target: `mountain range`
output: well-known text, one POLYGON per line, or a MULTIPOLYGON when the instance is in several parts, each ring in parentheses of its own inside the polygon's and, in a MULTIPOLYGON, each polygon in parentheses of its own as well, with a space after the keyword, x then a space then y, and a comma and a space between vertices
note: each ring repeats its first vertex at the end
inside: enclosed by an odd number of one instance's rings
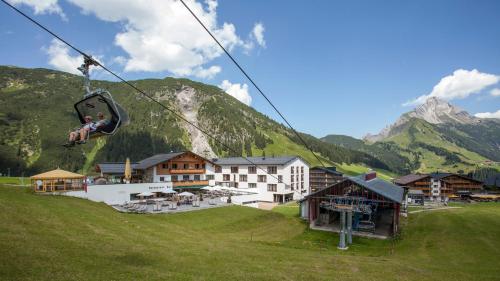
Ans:
MULTIPOLYGON (((230 156, 247 156, 300 155, 312 165, 320 164, 315 157, 305 148, 295 134, 287 128, 227 94, 217 87, 196 82, 186 79, 147 79, 130 81, 137 87, 152 95, 155 99, 217 138, 217 141, 203 134, 190 125, 122 83, 106 81, 92 81, 92 87, 107 89, 128 112, 131 121, 130 125, 121 128, 114 136, 101 138, 70 149, 62 147, 70 130, 79 125, 73 105, 83 97, 83 78, 69 73, 46 69, 30 69, 11 66, 0 66, 0 172, 5 174, 9 168, 12 174, 29 174, 59 167, 67 170, 89 172, 98 162, 123 161, 128 157, 134 162, 158 153, 183 150, 191 150, 208 158, 230 156)), ((324 142, 312 136, 301 133, 325 165, 358 165, 393 171, 391 165, 366 153, 324 142)))
MULTIPOLYGON (((217 141, 205 135, 123 83, 104 81, 92 81, 92 87, 108 89, 113 96, 128 112, 131 122, 112 137, 101 138, 71 149, 62 147, 69 131, 79 125, 73 105, 83 97, 83 77, 67 73, 46 69, 32 69, 9 66, 0 66, 0 174, 10 169, 12 175, 29 174, 59 167, 74 171, 91 172, 97 162, 124 161, 128 156, 134 162, 157 153, 184 150, 191 150, 208 158, 230 156, 249 156, 300 155, 313 166, 321 164, 303 145, 300 139, 288 128, 232 97, 217 87, 185 79, 171 78, 134 80, 132 84, 150 94, 158 101, 217 138, 217 141)), ((500 121, 474 118, 466 112, 438 99, 430 99, 426 103, 403 115, 393 124, 377 135, 360 140, 348 136, 330 135, 321 139, 303 133, 299 133, 325 165, 337 165, 340 171, 352 174, 372 168, 393 176, 410 172, 443 169, 451 171, 472 169, 478 165, 489 165, 497 169, 500 159, 500 121)))
POLYGON ((419 172, 430 172, 438 170, 443 170, 453 172, 466 172, 479 167, 489 167, 498 168, 500 160, 500 120, 494 119, 482 119, 474 117, 464 110, 436 97, 428 98, 425 103, 418 106, 413 110, 404 114, 394 123, 383 129, 378 135, 367 135, 361 140, 356 139, 345 136, 331 135, 321 138, 325 141, 358 151, 362 151, 374 156, 385 153, 394 153, 409 159, 411 170, 419 172))

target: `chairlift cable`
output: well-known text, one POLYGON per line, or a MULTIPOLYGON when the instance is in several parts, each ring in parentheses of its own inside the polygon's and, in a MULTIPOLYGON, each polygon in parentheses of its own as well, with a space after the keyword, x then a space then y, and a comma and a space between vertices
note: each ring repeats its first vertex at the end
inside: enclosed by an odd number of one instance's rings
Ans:
POLYGON ((198 22, 207 32, 225 53, 236 66, 251 83, 264 98, 286 123, 303 144, 314 156, 325 169, 326 167, 318 156, 310 147, 299 134, 285 117, 277 108, 254 81, 240 65, 234 58, 226 49, 213 34, 196 15, 187 5, 183 0, 179 0, 198 22))
MULTIPOLYGON (((227 145, 212 135, 173 110, 152 97, 152 96, 148 94, 123 78, 111 70, 106 67, 98 61, 94 60, 96 64, 116 78, 122 82, 126 84, 141 94, 170 112, 178 118, 184 121, 192 126, 210 138, 219 143, 224 147, 230 151, 237 154, 239 153, 236 150, 227 145)), ((55 33, 50 30, 46 27, 12 5, 5 0, 0 0, 5 4, 10 7, 17 12, 42 29, 47 32, 66 45, 74 50, 79 53, 86 58, 92 59, 92 57, 74 46, 55 33)), ((255 163, 246 157, 244 156, 240 156, 252 165, 256 166, 256 168, 261 170, 272 177, 276 179, 278 183, 282 183, 284 181, 280 181, 277 176, 271 174, 266 170, 260 167, 255 163)))

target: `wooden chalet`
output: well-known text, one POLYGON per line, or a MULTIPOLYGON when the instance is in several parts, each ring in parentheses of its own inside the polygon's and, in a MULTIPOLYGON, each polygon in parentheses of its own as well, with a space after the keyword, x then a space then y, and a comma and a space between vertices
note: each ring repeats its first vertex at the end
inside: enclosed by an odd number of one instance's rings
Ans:
POLYGON ((395 184, 403 187, 407 190, 421 190, 425 198, 429 198, 431 195, 431 176, 426 174, 410 174, 399 178, 395 180, 394 181, 395 184))
MULTIPOLYGON (((164 154, 158 154, 135 163, 131 163, 132 171, 132 182, 142 182, 146 183, 165 182, 173 182, 173 189, 195 189, 209 185, 209 180, 214 180, 214 172, 217 165, 211 161, 190 151, 180 152, 164 154)), ((118 177, 123 178, 125 167, 125 163, 103 163, 96 166, 96 171, 100 173, 102 177, 109 178, 118 177)))
POLYGON ((315 192, 319 190, 330 186, 343 180, 344 179, 343 174, 337 171, 335 167, 314 167, 309 169, 309 175, 310 193, 315 192))
POLYGON ((451 197, 451 196, 466 193, 476 193, 482 190, 483 186, 482 182, 461 174, 447 173, 443 173, 435 172, 437 173, 425 174, 412 174, 406 175, 395 180, 394 183, 405 188, 407 190, 421 190, 423 193, 425 198, 428 199, 432 198, 444 200, 451 197))

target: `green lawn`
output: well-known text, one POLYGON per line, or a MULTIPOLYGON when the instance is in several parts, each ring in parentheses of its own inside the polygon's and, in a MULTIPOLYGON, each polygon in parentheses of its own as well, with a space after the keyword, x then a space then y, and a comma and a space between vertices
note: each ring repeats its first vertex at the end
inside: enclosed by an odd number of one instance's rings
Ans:
POLYGON ((298 206, 291 203, 268 211, 236 206, 170 215, 142 215, 118 213, 106 205, 69 197, 36 195, 24 188, 0 186, 0 280, 455 280, 498 280, 500 273, 500 204, 482 204, 466 205, 461 209, 426 212, 410 215, 403 223, 404 231, 399 239, 386 241, 355 238, 354 243, 347 252, 336 250, 338 236, 330 233, 307 230, 305 225, 297 216, 298 206))
POLYGON ((23 178, 19 177, 0 177, 0 184, 9 184, 22 185, 20 184, 29 185, 30 183, 30 179, 26 177, 23 178))

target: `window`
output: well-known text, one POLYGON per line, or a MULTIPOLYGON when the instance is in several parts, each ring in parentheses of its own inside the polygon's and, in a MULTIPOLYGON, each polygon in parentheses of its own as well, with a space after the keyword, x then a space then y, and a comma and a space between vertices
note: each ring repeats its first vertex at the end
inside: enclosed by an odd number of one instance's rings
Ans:
POLYGON ((301 166, 301 173, 304 173, 304 168, 305 167, 301 166))
POLYGON ((304 174, 301 174, 301 181, 304 181, 304 174))
POLYGON ((206 175, 206 180, 214 180, 214 175, 206 175))
POLYGON ((299 167, 297 165, 296 170, 297 175, 299 172, 299 167))
POLYGON ((183 167, 185 169, 189 169, 189 164, 184 164, 183 167))
POLYGON ((248 173, 251 174, 256 174, 257 171, 256 166, 249 166, 248 169, 248 173))
POLYGON ((275 184, 268 184, 267 187, 267 191, 272 192, 276 192, 277 190, 277 185, 275 184))
POLYGON ((164 169, 168 169, 168 164, 162 164, 162 168, 164 169))
POLYGON ((304 182, 301 182, 301 189, 304 189, 304 182))
POLYGON ((297 173, 296 178, 297 183, 299 180, 299 175, 297 173))
POLYGON ((277 172, 277 167, 275 166, 268 166, 267 169, 267 173, 272 174, 276 174, 277 172))
POLYGON ((199 169, 200 168, 200 164, 195 164, 195 169, 199 169))
POLYGON ((292 174, 291 179, 292 184, 294 181, 294 176, 292 174))
POLYGON ((202 169, 205 169, 205 163, 202 164, 202 169))
POLYGON ((294 174, 294 167, 293 166, 289 167, 291 168, 290 172, 291 170, 291 174, 294 174))
POLYGON ((199 181, 200 179, 200 175, 194 175, 194 180, 195 180, 199 181))
POLYGON ((177 163, 173 163, 172 165, 172 169, 177 169, 177 163))
POLYGON ((281 183, 283 182, 283 176, 282 175, 278 175, 278 182, 281 183))
POLYGON ((251 188, 256 188, 257 186, 257 184, 255 183, 248 183, 248 187, 251 188))
POLYGON ((247 175, 241 174, 239 176, 239 181, 242 182, 246 182, 247 180, 247 175))
POLYGON ((189 179, 189 175, 183 175, 183 181, 188 181, 189 179))
POLYGON ((238 167, 237 166, 235 167, 231 167, 231 173, 238 173, 238 167))
POLYGON ((178 180, 178 176, 176 175, 172 175, 171 178, 172 182, 177 182, 178 180))
POLYGON ((221 173, 222 172, 222 168, 219 166, 215 166, 215 173, 221 173))
POLYGON ((223 174, 223 181, 230 181, 230 175, 228 174, 223 174))
POLYGON ((164 182, 165 180, 165 178, 164 177, 160 177, 160 182, 164 182))
POLYGON ((267 180, 266 179, 266 175, 258 175, 258 182, 266 182, 267 180))

